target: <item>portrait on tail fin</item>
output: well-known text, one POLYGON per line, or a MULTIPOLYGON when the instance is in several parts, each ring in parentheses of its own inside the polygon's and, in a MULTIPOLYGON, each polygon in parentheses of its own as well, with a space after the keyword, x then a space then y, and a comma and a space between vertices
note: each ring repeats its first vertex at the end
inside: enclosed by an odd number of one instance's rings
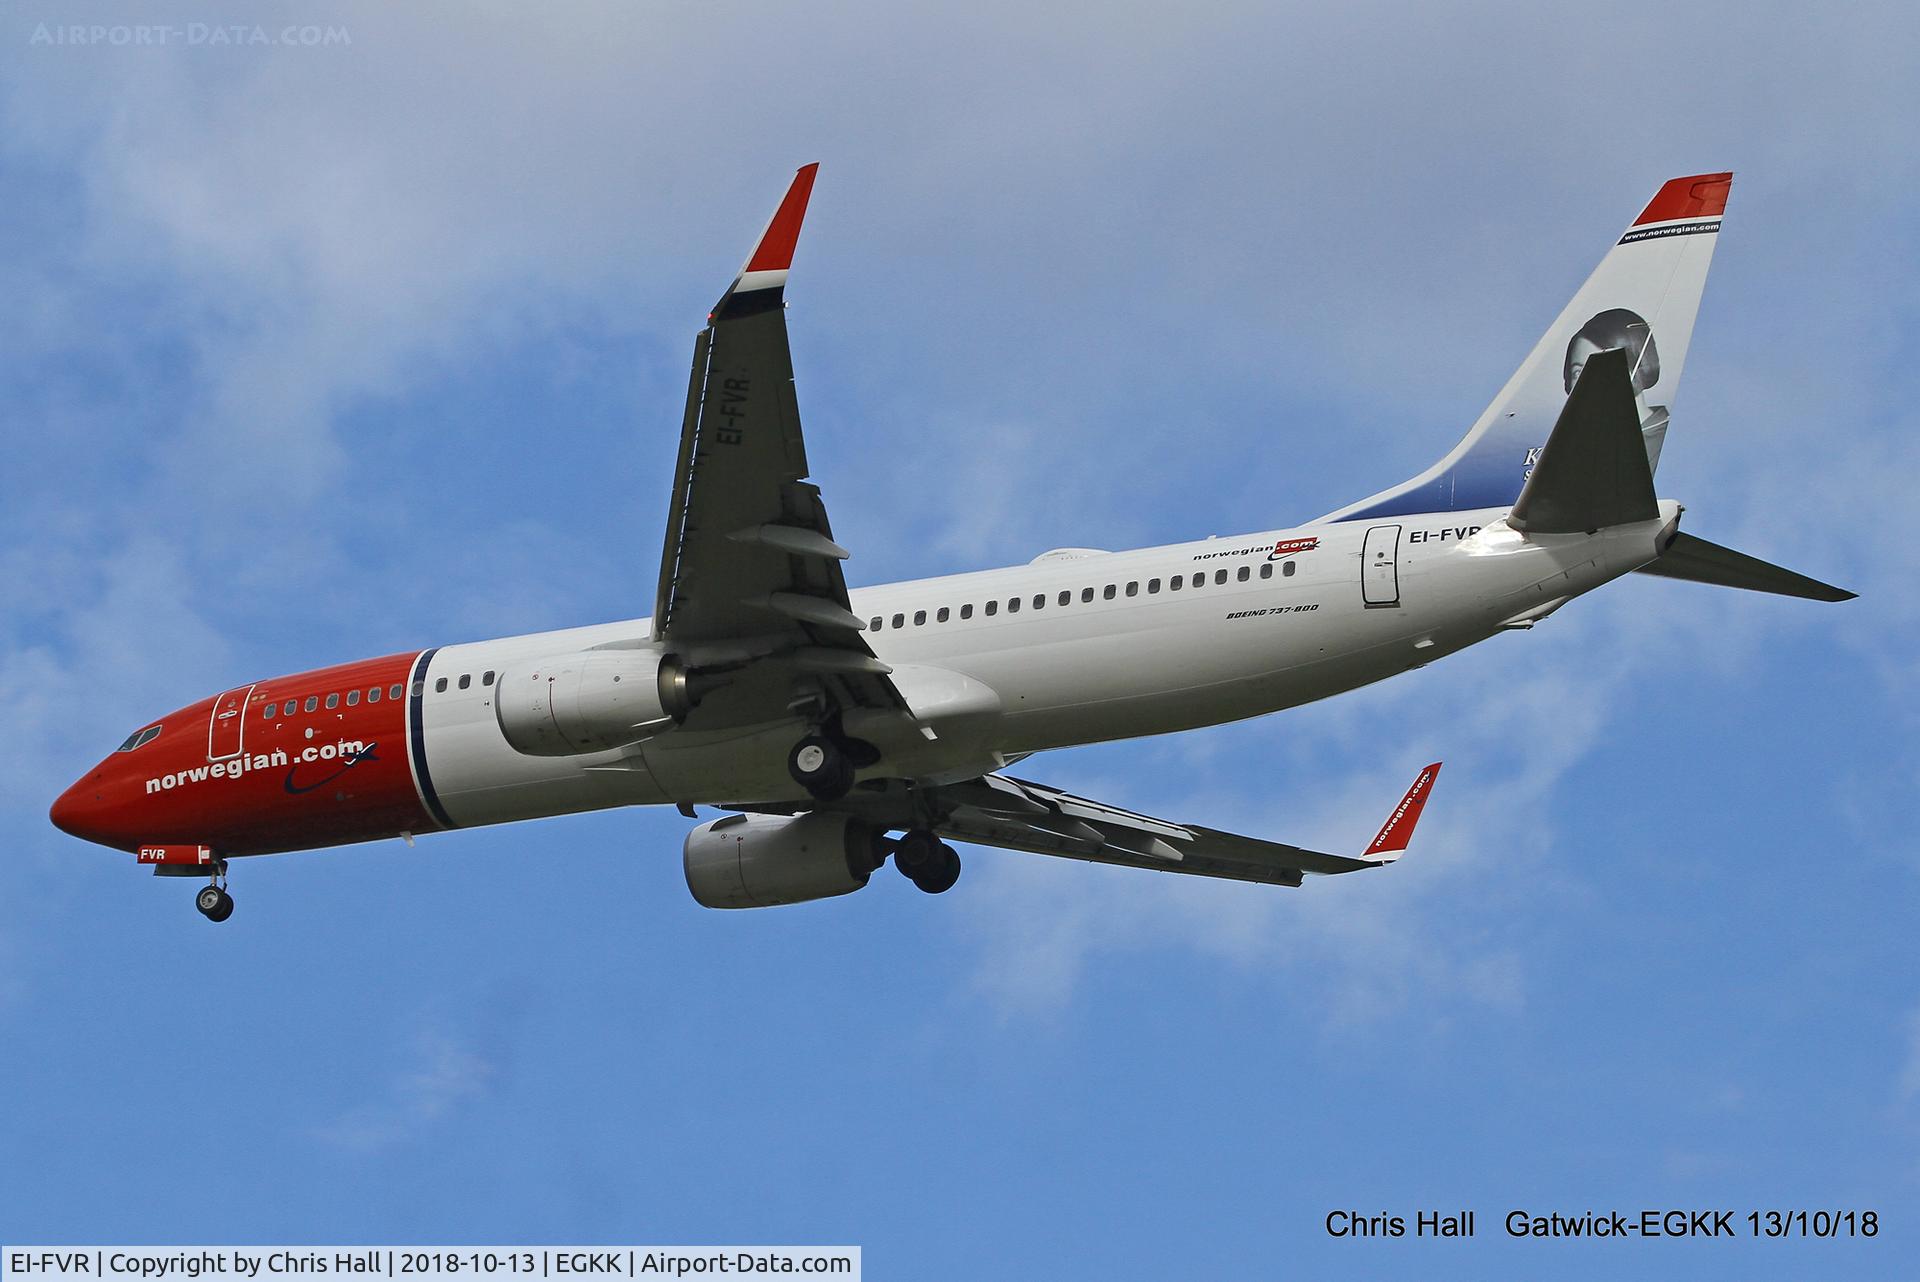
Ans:
POLYGON ((1569 339, 1563 363, 1563 388, 1570 395, 1587 360, 1598 352, 1620 348, 1628 353, 1629 367, 1642 433, 1646 440, 1650 468, 1656 469, 1669 419, 1668 406, 1649 404, 1647 391, 1660 381, 1660 365, 1657 342, 1647 321, 1632 310, 1615 306, 1593 316, 1569 339))

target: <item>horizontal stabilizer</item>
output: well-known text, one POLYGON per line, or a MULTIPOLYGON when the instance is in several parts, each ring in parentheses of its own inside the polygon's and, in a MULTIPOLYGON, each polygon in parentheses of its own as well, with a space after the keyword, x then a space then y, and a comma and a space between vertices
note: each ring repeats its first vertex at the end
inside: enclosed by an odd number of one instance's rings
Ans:
POLYGON ((1512 510, 1508 523, 1529 535, 1587 533, 1606 527, 1654 519, 1658 515, 1655 494, 1625 349, 1617 348, 1593 354, 1584 366, 1512 510))
POLYGON ((1640 573, 1749 590, 1829 602, 1850 600, 1858 595, 1686 533, 1679 533, 1659 559, 1639 568, 1640 573))

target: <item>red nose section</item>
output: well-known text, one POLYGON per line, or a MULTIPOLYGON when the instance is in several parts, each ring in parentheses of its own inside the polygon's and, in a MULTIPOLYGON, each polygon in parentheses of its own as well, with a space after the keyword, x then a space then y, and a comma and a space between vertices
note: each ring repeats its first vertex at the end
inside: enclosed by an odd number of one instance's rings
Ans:
POLYGON ((107 815, 108 808, 103 799, 98 772, 74 784, 55 801, 49 813, 50 821, 62 831, 81 839, 112 847, 123 848, 128 845, 128 836, 115 830, 107 815))

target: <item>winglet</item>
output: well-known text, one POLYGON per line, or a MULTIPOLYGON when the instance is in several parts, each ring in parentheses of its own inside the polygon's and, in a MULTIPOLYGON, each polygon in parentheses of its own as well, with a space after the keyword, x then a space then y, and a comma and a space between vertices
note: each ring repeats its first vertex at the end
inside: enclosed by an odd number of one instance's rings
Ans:
POLYGON ((1363 859, 1381 863, 1392 862, 1404 854, 1442 764, 1436 762, 1424 767, 1362 856, 1363 859))
POLYGON ((817 162, 799 168, 787 192, 732 284, 710 314, 709 320, 731 319, 776 307, 780 302, 818 168, 817 162))

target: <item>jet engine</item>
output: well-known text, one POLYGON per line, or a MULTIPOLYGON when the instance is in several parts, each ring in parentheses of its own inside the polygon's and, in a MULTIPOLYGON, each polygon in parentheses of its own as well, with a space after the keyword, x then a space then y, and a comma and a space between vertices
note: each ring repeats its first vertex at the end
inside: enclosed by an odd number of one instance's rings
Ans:
POLYGON ((709 908, 745 908, 796 903, 847 894, 864 886, 885 857, 884 835, 863 822, 841 814, 815 812, 798 816, 733 815, 698 826, 688 834, 683 851, 686 881, 695 900, 709 908))
POLYGON ((502 670, 494 699, 497 721, 508 744, 525 755, 552 757, 604 751, 652 737, 684 718, 690 706, 684 672, 677 663, 653 650, 590 650, 502 670))

